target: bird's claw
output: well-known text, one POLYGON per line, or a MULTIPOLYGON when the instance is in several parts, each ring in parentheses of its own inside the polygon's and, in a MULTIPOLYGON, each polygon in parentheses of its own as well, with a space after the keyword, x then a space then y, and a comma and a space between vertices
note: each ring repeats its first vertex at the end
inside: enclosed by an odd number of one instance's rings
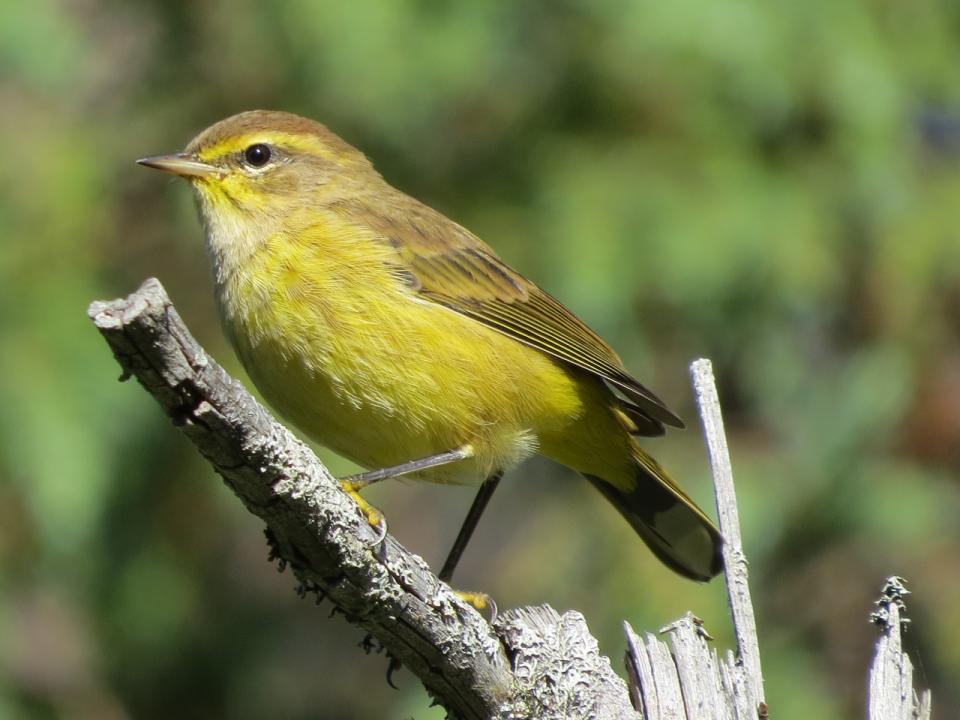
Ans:
POLYGON ((370 543, 370 547, 378 547, 385 539, 388 533, 386 517, 378 511, 376 511, 379 515, 376 524, 368 515, 368 520, 372 526, 377 529, 377 537, 370 543))
MULTIPOLYGON (((384 514, 365 500, 359 493, 358 490, 358 484, 348 478, 340 481, 341 486, 344 491, 354 499, 363 515, 371 526, 377 529, 377 535, 374 541, 370 543, 371 548, 378 546, 383 542, 387 534, 387 523, 384 514)), ((364 487, 361 483, 359 487, 364 487)))
POLYGON ((498 609, 496 603, 489 594, 481 592, 455 590, 454 592, 459 598, 473 607, 480 612, 487 610, 490 612, 489 623, 493 623, 497 619, 498 609))

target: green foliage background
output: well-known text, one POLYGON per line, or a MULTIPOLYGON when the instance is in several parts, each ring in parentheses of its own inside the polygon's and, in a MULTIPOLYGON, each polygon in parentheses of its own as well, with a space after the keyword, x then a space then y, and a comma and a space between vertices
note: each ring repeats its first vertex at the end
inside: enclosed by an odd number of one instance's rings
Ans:
MULTIPOLYGON (((866 619, 885 575, 899 572, 912 582, 910 645, 943 719, 960 704, 960 309, 960 6, 948 0, 820 0, 779 4, 757 0, 441 2, 15 0, 0 4, 0 231, 0 718, 438 718, 416 678, 401 672, 398 692, 386 687, 386 659, 360 651, 361 631, 294 596, 292 579, 268 566, 261 530, 138 387, 116 383, 117 367, 83 313, 89 300, 126 294, 148 275, 159 276, 202 343, 234 372, 241 372, 217 328, 199 227, 186 186, 134 166, 135 157, 178 149, 209 123, 244 108, 282 108, 318 118, 370 155, 389 180, 471 228, 610 339, 637 374, 691 421, 694 417, 685 367, 693 357, 710 356, 717 366, 730 434, 772 710, 778 718, 859 718, 874 634, 866 619)), ((582 610, 616 667, 622 654, 621 619, 653 631, 689 608, 705 619, 720 648, 731 646, 722 587, 693 585, 664 571, 600 497, 561 469, 533 461, 504 483, 464 561, 460 584, 490 591, 503 607, 542 602, 582 610)), ((396 483, 370 492, 402 543, 439 564, 473 491, 396 483)), ((648 445, 709 506, 706 462, 695 422, 689 430, 648 445)), ((337 473, 350 466, 324 454, 337 473)))

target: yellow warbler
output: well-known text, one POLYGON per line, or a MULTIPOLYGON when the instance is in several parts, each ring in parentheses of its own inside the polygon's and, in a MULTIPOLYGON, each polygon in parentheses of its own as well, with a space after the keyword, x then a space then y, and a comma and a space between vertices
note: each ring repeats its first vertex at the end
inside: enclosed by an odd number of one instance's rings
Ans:
MULTIPOLYGON (((721 570, 720 535, 712 523, 636 440, 683 424, 654 394, 628 374, 616 352, 558 301, 515 271, 471 232, 388 184, 364 155, 318 122, 282 112, 250 111, 225 119, 199 134, 181 154, 143 158, 139 163, 187 178, 197 194, 214 272, 216 298, 228 336, 248 373, 267 400, 311 438, 371 470, 344 483, 352 493, 367 483, 402 474, 438 483, 484 483, 441 576, 447 580, 501 474, 538 452, 582 473, 617 508, 659 559, 681 575, 704 582, 721 570)), ((360 500, 374 525, 383 518, 360 500)))

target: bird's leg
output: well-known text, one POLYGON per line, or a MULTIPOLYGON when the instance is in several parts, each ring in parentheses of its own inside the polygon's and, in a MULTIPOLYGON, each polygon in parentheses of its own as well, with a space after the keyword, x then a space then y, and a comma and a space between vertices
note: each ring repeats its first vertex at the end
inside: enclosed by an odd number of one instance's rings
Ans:
MULTIPOLYGON (((381 540, 386 535, 386 523, 383 514, 371 505, 359 494, 360 490, 374 483, 470 458, 475 454, 470 444, 465 446, 390 467, 368 471, 340 479, 341 486, 357 503, 361 511, 372 526, 382 528, 381 540)), ((486 479, 481 486, 470 508, 439 575, 439 579, 449 583, 460 559, 487 505, 502 477, 502 472, 497 472, 486 479)), ((489 594, 478 592, 456 591, 457 595, 479 610, 490 607, 492 614, 491 621, 496 615, 496 606, 489 594)))
POLYGON ((454 450, 439 453, 390 467, 373 470, 345 477, 340 480, 341 484, 347 492, 354 493, 370 485, 380 481, 444 465, 472 457, 474 453, 472 446, 466 445, 454 450))
MULTIPOLYGON (((438 576, 440 580, 449 583, 460 559, 488 503, 502 478, 502 472, 496 472, 485 480, 481 486, 472 504, 450 551, 438 576)), ((458 591, 459 596, 479 610, 491 607, 491 623, 496 615, 496 605, 487 593, 458 591)))
POLYGON ((360 490, 374 483, 462 460, 472 457, 474 453, 472 446, 465 445, 459 448, 393 466, 364 472, 340 479, 341 487, 355 500, 371 526, 380 527, 382 531, 380 541, 386 533, 386 523, 382 512, 372 506, 359 494, 360 490))

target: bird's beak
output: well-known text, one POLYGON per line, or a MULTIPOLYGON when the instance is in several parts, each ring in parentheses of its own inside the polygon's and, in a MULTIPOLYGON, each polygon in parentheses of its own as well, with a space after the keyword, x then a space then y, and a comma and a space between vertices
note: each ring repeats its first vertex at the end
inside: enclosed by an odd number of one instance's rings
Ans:
POLYGON ((135 162, 144 166, 156 169, 186 178, 205 178, 223 174, 223 170, 215 166, 204 163, 198 160, 191 154, 182 153, 178 154, 152 156, 139 159, 135 162))

